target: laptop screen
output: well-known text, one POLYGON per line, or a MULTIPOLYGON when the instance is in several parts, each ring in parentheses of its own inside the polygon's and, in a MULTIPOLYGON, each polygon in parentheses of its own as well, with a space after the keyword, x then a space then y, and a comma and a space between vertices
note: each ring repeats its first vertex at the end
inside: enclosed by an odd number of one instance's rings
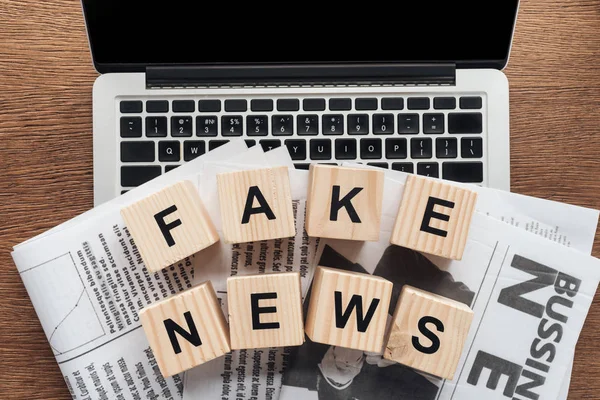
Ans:
POLYGON ((502 68, 508 57, 519 0, 485 1, 472 2, 462 1, 414 1, 409 4, 369 1, 333 5, 321 2, 286 2, 274 3, 213 1, 209 2, 186 2, 179 0, 156 2, 133 0, 82 0, 94 62, 101 72, 108 70, 142 70, 145 65, 238 63, 337 63, 394 62, 456 62, 460 66, 494 67, 502 68))

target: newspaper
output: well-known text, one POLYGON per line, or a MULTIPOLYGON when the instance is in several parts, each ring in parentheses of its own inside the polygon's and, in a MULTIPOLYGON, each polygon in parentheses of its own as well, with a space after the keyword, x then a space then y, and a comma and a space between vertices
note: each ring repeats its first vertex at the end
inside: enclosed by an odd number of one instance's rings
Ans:
MULTIPOLYGON (((369 399, 374 398, 441 399, 502 399, 506 397, 517 399, 561 399, 565 395, 563 381, 570 371, 575 345, 600 278, 600 261, 585 254, 591 252, 590 239, 577 232, 594 232, 598 219, 597 211, 529 198, 510 199, 512 194, 502 195, 483 188, 478 189, 480 193, 463 259, 456 261, 423 254, 390 244, 391 232, 404 187, 398 180, 404 179, 401 173, 388 173, 386 177, 381 237, 379 242, 366 242, 360 247, 349 241, 322 240, 318 256, 320 265, 341 268, 383 276, 395 283, 388 319, 389 324, 402 285, 408 284, 455 299, 469 305, 476 314, 455 377, 452 381, 442 380, 383 359, 381 353, 369 353, 314 343, 308 339, 291 353, 284 378, 280 399, 369 399), (531 214, 542 220, 535 223, 553 228, 556 233, 552 235, 530 228, 531 214), (564 212, 568 218, 545 214, 551 210, 564 212), (564 225, 554 223, 562 218, 564 225), (547 238, 565 245, 559 246, 547 238)), ((309 292, 304 303, 306 308, 310 296, 309 292)))
MULTIPOLYGON (((205 257, 202 268, 196 270, 195 281, 199 282, 209 279, 213 282, 224 312, 227 317, 227 278, 231 276, 276 272, 300 272, 303 297, 309 286, 314 270, 314 263, 319 239, 309 237, 304 229, 308 183, 308 171, 289 169, 292 184, 292 196, 296 233, 295 237, 282 239, 228 245, 223 242, 211 249, 212 256, 205 257)), ((281 373, 285 366, 285 361, 291 349, 290 347, 235 350, 220 358, 199 366, 187 372, 185 380, 184 400, 203 399, 278 399, 281 385, 281 373)), ((287 165, 293 169, 287 150, 283 147, 283 151, 274 150, 267 153, 263 159, 257 157, 253 160, 236 159, 236 163, 212 163, 206 165, 199 184, 201 196, 207 209, 211 214, 216 213, 219 207, 216 184, 216 174, 243 169, 266 167, 270 165, 287 165)), ((213 221, 219 234, 222 234, 221 220, 217 217, 213 221)))
POLYGON ((138 311, 145 306, 193 286, 193 270, 200 268, 199 257, 191 256, 155 274, 150 274, 145 267, 138 250, 120 215, 121 208, 179 180, 186 179, 196 182, 205 162, 242 154, 248 149, 242 140, 226 145, 143 185, 70 221, 15 247, 12 256, 70 391, 74 399, 182 399, 184 373, 167 379, 162 377, 139 321, 138 311))

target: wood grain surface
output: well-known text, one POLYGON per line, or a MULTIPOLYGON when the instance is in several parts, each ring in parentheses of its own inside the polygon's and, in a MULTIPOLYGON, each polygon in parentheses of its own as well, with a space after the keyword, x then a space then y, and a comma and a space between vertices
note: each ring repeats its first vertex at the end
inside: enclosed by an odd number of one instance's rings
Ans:
MULTIPOLYGON (((91 208, 93 204, 91 92, 96 73, 92 65, 80 4, 74 0, 33 1, 29 0, 0 0, 0 399, 70 399, 67 388, 10 255, 13 246, 91 208)), ((600 0, 522 0, 509 65, 506 71, 511 89, 511 180, 513 192, 600 209, 600 18, 600 0)), ((577 348, 573 377, 569 399, 600 399, 600 293, 591 309, 577 348)), ((600 237, 597 231, 593 255, 600 258, 600 237)))

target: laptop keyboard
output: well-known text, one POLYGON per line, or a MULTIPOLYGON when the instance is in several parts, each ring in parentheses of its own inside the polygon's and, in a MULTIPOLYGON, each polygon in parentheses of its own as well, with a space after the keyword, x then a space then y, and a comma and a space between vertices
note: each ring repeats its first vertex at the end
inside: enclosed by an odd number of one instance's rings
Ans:
POLYGON ((379 167, 462 182, 484 184, 486 153, 484 94, 403 96, 303 97, 270 97, 210 99, 118 99, 120 142, 120 181, 122 193, 222 145, 235 138, 244 138, 249 146, 260 145, 266 151, 285 145, 297 169, 307 169, 311 162, 336 163, 355 161, 379 167))

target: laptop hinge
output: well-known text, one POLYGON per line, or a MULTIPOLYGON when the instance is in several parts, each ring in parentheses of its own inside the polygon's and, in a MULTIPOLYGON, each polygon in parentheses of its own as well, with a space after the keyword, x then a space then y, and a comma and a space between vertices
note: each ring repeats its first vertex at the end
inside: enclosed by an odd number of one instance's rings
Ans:
POLYGON ((316 64, 294 65, 257 65, 199 66, 152 66, 146 68, 146 84, 147 88, 200 87, 281 86, 345 86, 368 85, 455 85, 456 77, 456 67, 454 63, 424 64, 416 64, 384 64, 320 65, 316 64))

